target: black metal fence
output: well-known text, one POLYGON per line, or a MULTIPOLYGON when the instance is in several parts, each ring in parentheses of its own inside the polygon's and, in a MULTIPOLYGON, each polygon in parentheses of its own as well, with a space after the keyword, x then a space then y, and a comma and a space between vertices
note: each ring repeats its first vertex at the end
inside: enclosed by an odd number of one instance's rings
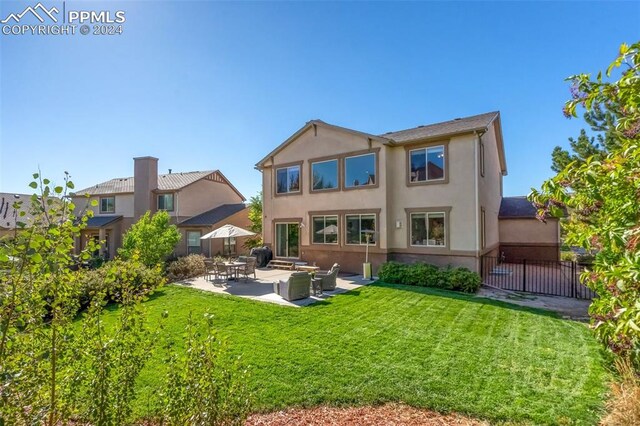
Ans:
POLYGON ((549 261, 527 260, 504 262, 500 258, 484 256, 481 259, 481 275, 485 284, 502 289, 547 295, 570 297, 580 299, 592 299, 598 295, 580 282, 580 275, 584 270, 586 266, 570 261, 549 261))

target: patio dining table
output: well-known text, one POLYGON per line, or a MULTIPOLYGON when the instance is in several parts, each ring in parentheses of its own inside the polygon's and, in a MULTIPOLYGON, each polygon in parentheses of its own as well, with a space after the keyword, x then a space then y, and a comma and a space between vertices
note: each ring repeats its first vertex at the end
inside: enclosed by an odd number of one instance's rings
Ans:
POLYGON ((239 269, 244 267, 248 264, 245 262, 239 262, 235 261, 237 262, 224 262, 224 264, 228 269, 232 269, 233 271, 233 276, 228 279, 233 280, 238 280, 238 273, 239 269))

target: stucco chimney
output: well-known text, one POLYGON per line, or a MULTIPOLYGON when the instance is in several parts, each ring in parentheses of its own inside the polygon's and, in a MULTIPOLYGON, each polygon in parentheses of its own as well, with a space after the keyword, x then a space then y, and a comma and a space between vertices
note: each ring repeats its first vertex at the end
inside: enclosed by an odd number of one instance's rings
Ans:
POLYGON ((148 156, 134 158, 134 215, 135 221, 148 211, 154 212, 156 206, 154 202, 154 196, 153 191, 158 188, 158 158, 148 156))

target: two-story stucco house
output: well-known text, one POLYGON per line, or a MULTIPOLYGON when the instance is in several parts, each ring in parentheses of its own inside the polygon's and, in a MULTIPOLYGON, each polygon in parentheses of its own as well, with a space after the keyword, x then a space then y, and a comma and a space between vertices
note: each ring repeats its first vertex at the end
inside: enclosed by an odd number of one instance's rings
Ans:
POLYGON ((325 268, 338 261, 345 271, 359 272, 364 261, 367 234, 372 237, 368 255, 375 268, 387 260, 410 262, 419 260, 439 265, 460 265, 478 271, 481 256, 487 254, 498 255, 500 234, 498 220, 502 196, 502 180, 507 172, 499 111, 404 130, 376 135, 332 125, 319 120, 310 121, 259 162, 255 167, 263 173, 263 237, 266 244, 271 246, 276 258, 299 259, 325 268))
POLYGON ((235 254, 241 247, 241 241, 230 240, 199 240, 202 235, 227 223, 242 227, 249 227, 248 212, 244 204, 245 198, 228 180, 219 170, 184 172, 171 172, 164 174, 158 174, 158 159, 153 157, 140 157, 134 159, 134 177, 117 178, 80 190, 73 194, 73 199, 77 213, 85 209, 92 209, 94 214, 76 245, 77 249, 81 249, 86 245, 88 238, 106 242, 100 250, 112 257, 121 245, 123 235, 129 227, 148 211, 155 212, 159 210, 166 210, 181 232, 182 238, 175 250, 175 254, 201 253, 208 256, 220 253, 235 254), (96 202, 97 206, 92 206, 92 201, 96 202))

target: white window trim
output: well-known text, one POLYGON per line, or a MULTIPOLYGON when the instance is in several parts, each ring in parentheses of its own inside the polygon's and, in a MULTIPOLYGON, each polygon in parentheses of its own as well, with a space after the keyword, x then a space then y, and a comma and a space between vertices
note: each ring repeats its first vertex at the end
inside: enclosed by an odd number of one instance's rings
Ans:
POLYGON ((311 183, 311 189, 313 192, 330 191, 334 191, 340 188, 340 178, 339 161, 336 157, 336 159, 332 159, 319 161, 315 161, 311 163, 311 177, 310 175, 311 183), (336 186, 332 188, 326 188, 318 189, 314 188, 314 174, 313 169, 314 165, 319 164, 328 163, 331 162, 336 162, 336 186))
POLYGON ((275 186, 276 194, 282 195, 285 194, 293 194, 301 192, 301 165, 294 165, 293 166, 281 167, 276 169, 275 178, 276 179, 275 186), (283 192, 278 192, 278 172, 281 170, 287 170, 287 191, 283 192), (289 191, 290 183, 289 169, 298 169, 298 191, 289 191))
POLYGON ((376 185, 378 180, 377 165, 377 152, 372 152, 356 155, 348 156, 344 157, 344 187, 349 189, 356 188, 372 186, 376 185), (371 184, 349 185, 347 178, 348 171, 347 168, 347 160, 352 158, 363 157, 366 156, 373 156, 374 160, 373 164, 374 170, 374 176, 375 182, 371 184))
POLYGON ((330 243, 326 242, 326 235, 324 235, 325 242, 320 243, 314 241, 315 232, 317 232, 313 229, 314 219, 316 218, 320 218, 320 217, 324 219, 324 226, 326 229, 326 218, 335 218, 337 227, 339 223, 339 215, 313 215, 311 218, 311 230, 312 234, 311 239, 311 243, 317 245, 339 245, 340 234, 340 230, 338 227, 338 232, 336 236, 336 243, 330 243))
POLYGON ((443 211, 427 211, 421 212, 418 211, 410 213, 409 235, 409 239, 411 247, 418 247, 441 248, 447 248, 447 231, 448 233, 447 224, 448 219, 447 217, 447 213, 443 211), (438 245, 428 244, 429 238, 428 239, 429 233, 428 221, 430 215, 442 215, 444 222, 444 231, 445 233, 443 238, 444 244, 438 245), (425 215, 427 238, 427 244, 413 244, 413 228, 412 224, 414 215, 425 215))
POLYGON ((410 183, 442 181, 446 179, 446 151, 444 145, 437 145, 435 146, 431 146, 414 149, 409 151, 409 171, 408 169, 410 183), (443 175, 441 178, 429 179, 428 176, 428 154, 429 150, 434 150, 439 148, 442 152, 443 158, 443 175), (425 155, 425 166, 427 170, 425 172, 425 180, 411 180, 411 175, 412 169, 411 165, 412 153, 419 151, 423 151, 425 155))
MULTIPOLYGON (((347 218, 357 216, 359 217, 359 241, 361 241, 362 229, 362 216, 373 216, 374 220, 374 232, 377 232, 378 225, 377 220, 377 215, 374 213, 364 213, 360 214, 344 214, 345 225, 344 229, 345 229, 344 235, 345 245, 358 246, 366 246, 366 243, 358 242, 360 243, 348 243, 348 234, 346 230, 347 228, 347 218)), ((377 244, 377 238, 375 240, 369 243, 370 247, 377 244)))

